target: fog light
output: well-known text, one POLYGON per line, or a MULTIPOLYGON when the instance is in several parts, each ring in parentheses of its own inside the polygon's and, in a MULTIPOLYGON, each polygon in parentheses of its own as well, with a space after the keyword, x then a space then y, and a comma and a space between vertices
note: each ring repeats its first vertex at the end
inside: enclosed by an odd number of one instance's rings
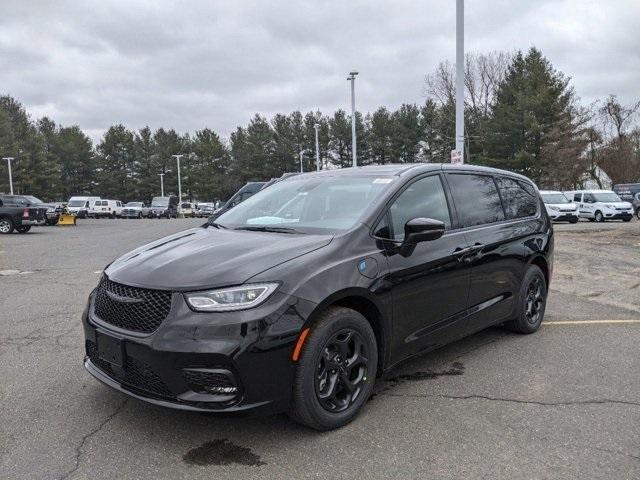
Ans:
POLYGON ((233 373, 227 369, 219 368, 210 369, 200 368, 184 369, 183 376, 190 389, 196 393, 218 395, 225 396, 220 401, 230 400, 238 394, 240 389, 233 373))

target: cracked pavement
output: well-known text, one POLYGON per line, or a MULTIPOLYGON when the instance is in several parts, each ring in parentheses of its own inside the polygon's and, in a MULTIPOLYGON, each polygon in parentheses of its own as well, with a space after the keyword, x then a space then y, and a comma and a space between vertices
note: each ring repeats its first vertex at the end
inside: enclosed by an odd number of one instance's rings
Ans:
MULTIPOLYGON (((79 318, 89 291, 96 285, 99 271, 113 258, 145 242, 199 224, 202 220, 87 220, 74 227, 36 228, 29 235, 0 235, 0 270, 29 271, 28 275, 0 275, 0 479, 225 478, 571 478, 640 479, 640 323, 545 325, 533 336, 519 336, 494 327, 405 364, 376 382, 375 394, 358 420, 340 430, 321 434, 299 426, 285 416, 234 418, 174 411, 143 403, 111 390, 91 378, 82 368, 83 340, 79 318), (194 462, 184 460, 217 445, 224 447, 224 463, 214 451, 194 462)), ((556 263, 545 320, 640 319, 640 221, 628 223, 560 225, 556 227, 556 263)))

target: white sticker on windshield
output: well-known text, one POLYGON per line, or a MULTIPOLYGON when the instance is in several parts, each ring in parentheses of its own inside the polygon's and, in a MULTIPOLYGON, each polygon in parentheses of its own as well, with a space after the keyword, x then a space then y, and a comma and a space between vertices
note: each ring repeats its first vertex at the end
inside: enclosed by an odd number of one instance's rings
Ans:
POLYGON ((372 182, 375 184, 386 184, 391 183, 393 179, 391 178, 377 178, 372 182))

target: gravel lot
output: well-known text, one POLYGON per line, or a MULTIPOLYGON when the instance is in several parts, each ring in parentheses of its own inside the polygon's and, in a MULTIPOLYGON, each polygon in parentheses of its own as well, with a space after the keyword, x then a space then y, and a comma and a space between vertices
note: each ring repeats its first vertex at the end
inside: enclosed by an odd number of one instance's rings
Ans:
POLYGON ((35 228, 29 235, 0 235, 0 479, 126 478, 217 479, 258 478, 584 478, 623 479, 640 478, 640 323, 621 320, 640 321, 640 222, 562 225, 556 227, 556 263, 545 324, 535 336, 519 336, 494 327, 409 363, 378 382, 375 395, 357 421, 340 430, 321 434, 300 427, 283 415, 257 418, 224 418, 164 409, 129 398, 98 383, 82 369, 84 350, 79 316, 102 268, 116 256, 150 240, 203 223, 199 220, 84 220, 76 227, 35 228))

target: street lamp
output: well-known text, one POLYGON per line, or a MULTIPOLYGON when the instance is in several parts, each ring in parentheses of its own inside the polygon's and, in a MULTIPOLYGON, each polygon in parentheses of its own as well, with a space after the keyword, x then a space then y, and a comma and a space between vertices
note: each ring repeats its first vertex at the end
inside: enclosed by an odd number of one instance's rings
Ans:
POLYGON ((455 107, 456 117, 455 127, 456 133, 456 152, 455 156, 459 158, 459 163, 464 163, 464 69, 464 0, 457 0, 456 7, 456 109, 455 107))
POLYGON ((320 171, 320 163, 319 142, 319 132, 320 124, 316 123, 315 125, 314 123, 315 135, 315 139, 316 159, 317 171, 320 171))
POLYGON ((165 173, 159 173, 158 176, 160 176, 161 182, 161 196, 164 197, 164 189, 163 180, 165 173))
POLYGON ((177 164, 178 191, 178 215, 181 219, 182 217, 182 200, 181 181, 180 162, 180 158, 184 156, 183 154, 175 154, 177 155, 172 155, 172 157, 176 158, 177 164))
POLYGON ((3 157, 3 160, 6 160, 8 164, 9 183, 10 185, 10 194, 12 195, 14 194, 13 187, 12 178, 11 161, 14 160, 14 157, 3 157))
POLYGON ((352 70, 347 78, 351 83, 351 109, 352 113, 351 117, 352 127, 352 160, 353 168, 357 166, 356 138, 355 100, 355 78, 358 72, 352 70))

